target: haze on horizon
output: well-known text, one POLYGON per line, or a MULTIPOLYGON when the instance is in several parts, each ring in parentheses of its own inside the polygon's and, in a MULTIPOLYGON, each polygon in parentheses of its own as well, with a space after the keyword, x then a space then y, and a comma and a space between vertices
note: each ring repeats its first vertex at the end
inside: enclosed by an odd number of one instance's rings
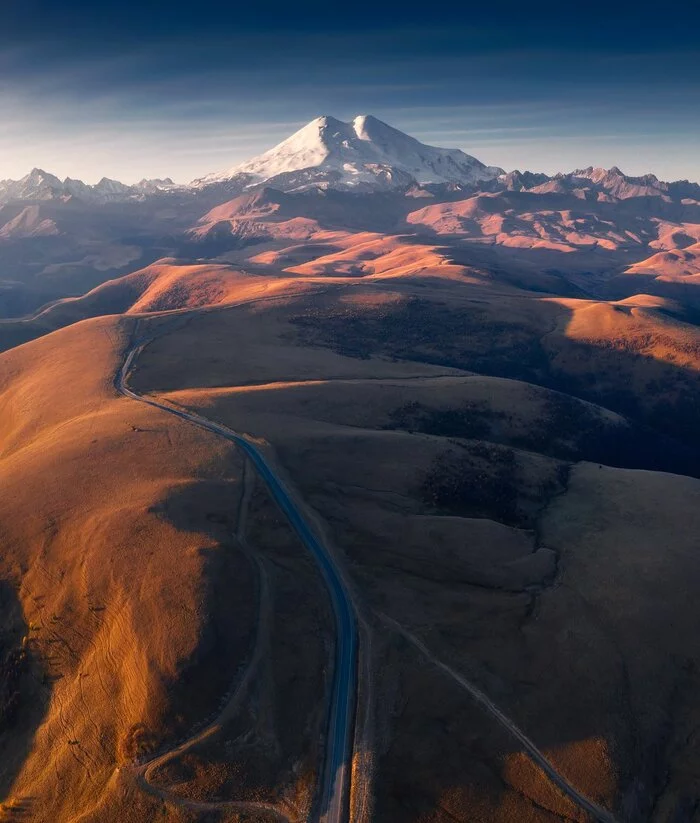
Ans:
POLYGON ((700 60, 694 32, 698 12, 666 4, 662 21, 637 9, 587 7, 586 14, 544 4, 534 11, 506 3, 493 10, 446 4, 435 14, 410 6, 339 10, 317 5, 243 10, 216 1, 205 10, 153 3, 103 3, 97 8, 81 0, 57 7, 42 0, 9 7, 0 37, 0 178, 20 178, 36 165, 52 173, 97 182, 103 175, 132 183, 144 177, 171 177, 180 183, 234 164, 267 149, 316 116, 326 113, 347 121, 360 112, 372 114, 429 144, 463 149, 488 164, 552 173, 589 165, 621 167, 628 174, 656 173, 661 179, 700 179, 700 60), (513 23, 504 30, 503 15, 513 23))

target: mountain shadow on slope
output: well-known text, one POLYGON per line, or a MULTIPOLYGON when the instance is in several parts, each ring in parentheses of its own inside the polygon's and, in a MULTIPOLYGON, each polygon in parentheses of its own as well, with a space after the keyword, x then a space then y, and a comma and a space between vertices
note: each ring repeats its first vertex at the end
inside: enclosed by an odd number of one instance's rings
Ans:
MULTIPOLYGON (((632 388, 629 376, 655 359, 634 350, 558 338, 571 360, 588 366, 567 369, 555 362, 558 351, 547 348, 542 341, 555 324, 561 308, 549 310, 551 319, 536 329, 516 319, 493 319, 478 303, 460 311, 444 303, 413 297, 383 305, 374 311, 333 306, 308 309, 291 318, 303 343, 328 347, 345 356, 361 358, 380 356, 457 368, 474 373, 523 381, 552 390, 541 424, 511 445, 568 460, 586 460, 624 468, 639 468, 700 477, 700 437, 696 423, 700 410, 700 379, 692 370, 664 361, 662 374, 641 390, 632 388), (596 424, 577 399, 601 406, 627 418, 625 424, 596 424), (562 444, 575 433, 574 444, 562 444)), ((477 437, 496 428, 492 412, 485 415, 478 409, 453 409, 435 414, 416 408, 397 411, 396 425, 430 433, 456 437, 477 437)))
MULTIPOLYGON (((50 689, 51 678, 36 655, 34 638, 41 630, 50 632, 50 628, 37 624, 27 625, 22 613, 22 608, 12 585, 7 580, 0 580, 0 703, 0 800, 4 800, 8 795, 26 757, 31 750, 33 737, 43 719, 50 689)), ((11 815, 9 819, 31 817, 32 798, 20 798, 3 810, 11 815)), ((41 596, 36 599, 39 609, 41 604, 41 596)))

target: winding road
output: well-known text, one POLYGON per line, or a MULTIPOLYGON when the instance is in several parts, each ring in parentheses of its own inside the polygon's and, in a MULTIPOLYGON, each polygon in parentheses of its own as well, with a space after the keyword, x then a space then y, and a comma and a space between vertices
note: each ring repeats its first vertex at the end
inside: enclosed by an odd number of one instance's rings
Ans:
MULTIPOLYGON (((335 617, 337 633, 325 761, 320 781, 321 787, 314 817, 321 823, 345 823, 349 818, 349 807, 357 681, 358 632, 354 605, 333 556, 316 535, 282 481, 253 442, 223 425, 200 415, 135 392, 128 385, 128 377, 136 356, 150 340, 142 340, 130 346, 123 363, 115 378, 115 387, 123 395, 171 414, 232 442, 243 451, 297 534, 316 561, 330 595, 335 617)), ((387 615, 379 616, 401 634, 436 666, 468 692, 474 700, 520 743, 523 749, 564 796, 598 823, 618 823, 613 814, 596 803, 571 784, 524 732, 491 701, 489 697, 463 676, 435 657, 420 640, 387 615)), ((192 743, 212 733, 213 725, 169 752, 138 767, 138 779, 144 790, 164 800, 164 791, 148 783, 148 774, 156 766, 190 747, 192 743)), ((285 812, 269 804, 232 801, 216 805, 269 812, 282 821, 290 819, 285 812)), ((191 808, 206 810, 211 804, 167 797, 191 808)), ((237 701, 234 693, 229 706, 237 701)))
POLYGON ((593 801, 577 789, 561 774, 544 754, 520 728, 502 712, 488 696, 463 676, 434 656, 424 644, 396 621, 386 615, 381 615, 382 619, 408 640, 434 665, 454 680, 471 695, 475 702, 488 712, 509 733, 516 738, 533 761, 561 793, 598 823, 617 823, 616 818, 608 811, 593 801))
POLYGON ((294 809, 279 803, 275 804, 259 801, 223 800, 212 800, 200 801, 185 797, 155 783, 153 778, 158 769, 187 752, 202 742, 220 732, 224 724, 234 716, 262 661, 265 649, 269 650, 270 616, 272 597, 268 575, 263 558, 249 546, 246 535, 246 528, 248 507, 253 490, 250 463, 246 458, 243 473, 243 492, 239 506, 236 539, 239 548, 257 570, 259 594, 258 601, 258 616, 252 655, 235 687, 218 714, 203 728, 168 750, 135 765, 133 769, 136 780, 141 789, 152 796, 176 806, 199 811, 226 810, 264 812, 267 817, 271 816, 283 823, 293 823, 297 819, 294 809))
POLYGON ((135 359, 149 340, 143 340, 132 344, 115 379, 115 387, 124 396, 160 409, 230 441, 240 448, 248 458, 276 502, 305 546, 313 556, 320 570, 331 599, 336 623, 336 637, 330 712, 325 761, 322 776, 317 818, 324 823, 344 823, 348 817, 356 695, 358 636, 355 610, 341 573, 332 555, 315 534, 284 484, 255 445, 245 437, 222 425, 197 414, 170 406, 151 397, 138 394, 128 387, 128 377, 135 359))

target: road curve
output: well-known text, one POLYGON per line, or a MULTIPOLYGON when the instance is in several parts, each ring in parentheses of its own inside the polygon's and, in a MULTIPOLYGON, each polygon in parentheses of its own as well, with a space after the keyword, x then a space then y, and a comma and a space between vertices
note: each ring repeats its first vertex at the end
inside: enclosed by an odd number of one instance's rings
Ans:
POLYGON ((489 713, 513 736, 518 740, 531 758, 562 793, 599 823, 618 823, 612 813, 600 806, 576 789, 564 776, 560 774, 551 762, 520 728, 513 723, 491 700, 488 696, 468 680, 432 654, 422 642, 396 621, 386 615, 382 618, 419 650, 428 660, 467 690, 475 701, 489 713))
POLYGON ((336 638, 331 701, 325 761, 321 779, 322 785, 317 816, 324 823, 344 823, 348 816, 357 673, 358 634, 354 607, 340 572, 333 558, 308 524, 285 486, 253 443, 241 435, 226 427, 194 413, 175 408, 148 396, 140 395, 128 387, 128 376, 136 356, 148 341, 142 340, 131 346, 115 378, 115 387, 122 395, 157 408, 233 442, 243 451, 267 486, 272 496, 301 540, 314 557, 330 595, 336 622, 336 638))

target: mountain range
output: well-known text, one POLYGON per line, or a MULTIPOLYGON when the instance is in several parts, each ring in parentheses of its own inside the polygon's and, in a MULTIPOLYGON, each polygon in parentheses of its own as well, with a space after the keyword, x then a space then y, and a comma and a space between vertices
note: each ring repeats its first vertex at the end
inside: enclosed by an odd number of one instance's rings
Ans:
POLYGON ((608 170, 592 167, 552 176, 529 172, 506 172, 501 168, 486 165, 460 150, 429 146, 369 115, 360 115, 347 123, 328 116, 318 117, 265 153, 223 171, 208 174, 187 184, 175 184, 172 179, 145 179, 131 186, 105 177, 93 186, 69 177, 63 180, 37 167, 21 179, 0 181, 0 203, 77 199, 91 203, 125 202, 169 195, 194 196, 213 189, 235 194, 263 185, 287 192, 327 189, 361 192, 403 190, 425 186, 467 189, 530 191, 534 193, 574 192, 582 198, 587 190, 621 199, 644 196, 688 197, 700 200, 700 185, 686 181, 663 182, 651 174, 640 177, 628 177, 617 166, 608 170))
POLYGON ((92 186, 36 170, 0 188, 0 818, 38 823, 270 823, 496 823, 568 821, 698 823, 700 644, 698 536, 700 524, 700 186, 592 167, 555 175, 490 167, 461 151, 427 146, 367 115, 348 122, 319 117, 269 152, 186 185, 155 179, 128 186, 106 178, 92 186))
POLYGON ((75 197, 86 202, 97 203, 124 201, 179 188, 169 178, 149 180, 145 179, 134 185, 129 185, 104 177, 97 184, 89 185, 80 180, 67 177, 62 181, 56 176, 38 168, 34 168, 24 177, 19 180, 0 180, 0 203, 33 200, 41 201, 66 199, 75 197))
MULTIPOLYGON (((287 245, 305 243, 339 252, 335 237, 367 232, 405 239, 390 241, 442 247, 444 259, 506 271, 511 280, 539 288, 602 297, 636 292, 643 281, 648 292, 668 294, 700 274, 700 185, 687 181, 665 182, 650 174, 633 178, 616 167, 606 169, 590 167, 553 175, 492 167, 459 150, 427 146, 371 116, 359 116, 347 123, 328 117, 318 117, 272 149, 248 161, 183 185, 167 179, 145 180, 130 186, 105 178, 93 186, 36 169, 20 180, 0 182, 0 244, 3 259, 0 316, 23 314, 51 300, 82 293, 108 280, 165 258, 208 259, 261 244, 287 245)), ((329 272, 341 262, 332 257, 313 265, 329 272)), ((341 265, 359 267, 358 260, 341 265)))

